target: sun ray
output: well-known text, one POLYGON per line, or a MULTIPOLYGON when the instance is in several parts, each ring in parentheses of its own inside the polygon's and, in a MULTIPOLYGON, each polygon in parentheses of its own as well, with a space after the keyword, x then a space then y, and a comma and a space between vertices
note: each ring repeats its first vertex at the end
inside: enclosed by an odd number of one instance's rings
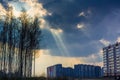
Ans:
POLYGON ((54 39, 56 42, 58 49, 62 52, 60 53, 64 56, 69 56, 68 53, 68 51, 65 45, 65 42, 64 44, 61 34, 62 36, 62 30, 58 29, 59 30, 50 29, 50 33, 51 31, 53 38, 54 36, 54 39))

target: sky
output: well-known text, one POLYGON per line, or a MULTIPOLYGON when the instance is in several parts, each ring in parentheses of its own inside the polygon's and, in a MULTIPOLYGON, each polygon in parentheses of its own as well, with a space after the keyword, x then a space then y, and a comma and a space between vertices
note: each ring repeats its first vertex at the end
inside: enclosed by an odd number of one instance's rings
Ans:
POLYGON ((75 63, 76 64, 87 64, 98 65, 103 66, 102 57, 103 53, 102 52, 102 48, 111 44, 113 44, 117 42, 120 42, 120 13, 120 0, 0 0, 0 14, 4 16, 5 9, 7 5, 9 5, 13 6, 15 16, 18 17, 20 14, 21 9, 24 7, 29 15, 32 16, 38 15, 40 18, 40 29, 41 27, 43 37, 42 38, 40 50, 38 50, 38 54, 36 54, 36 76, 45 75, 46 73, 46 68, 49 66, 56 64, 63 64, 63 66, 68 67, 73 67, 75 63))

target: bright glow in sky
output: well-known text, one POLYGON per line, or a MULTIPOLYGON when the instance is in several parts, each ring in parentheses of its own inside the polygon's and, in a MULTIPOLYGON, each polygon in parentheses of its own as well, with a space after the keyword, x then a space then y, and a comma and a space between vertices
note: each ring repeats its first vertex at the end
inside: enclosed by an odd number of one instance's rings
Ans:
POLYGON ((0 15, 5 15, 6 13, 6 11, 2 5, 1 3, 0 6, 0 15))
POLYGON ((77 24, 77 28, 80 29, 81 29, 85 26, 82 24, 77 24))
POLYGON ((97 55, 93 54, 92 55, 87 57, 88 58, 84 57, 76 57, 78 58, 74 57, 66 57, 62 56, 64 57, 60 56, 51 56, 50 54, 50 50, 43 50, 39 51, 41 55, 39 56, 41 57, 36 58, 36 67, 35 65, 36 69, 36 76, 43 75, 47 74, 46 73, 46 68, 49 66, 60 63, 61 65, 62 63, 64 67, 74 67, 75 64, 80 64, 80 63, 82 64, 87 63, 85 64, 98 65, 100 66, 103 65, 102 62, 95 62, 95 59, 98 58, 97 55), (91 63, 89 62, 87 61, 91 61, 91 63))
POLYGON ((37 15, 37 16, 41 17, 45 16, 49 14, 43 7, 41 3, 37 3, 39 2, 36 0, 31 1, 33 0, 21 0, 17 2, 15 1, 16 2, 13 1, 9 2, 9 6, 12 6, 13 7, 14 15, 17 17, 21 16, 20 15, 20 13, 24 7, 26 10, 28 15, 33 17, 37 15))
POLYGON ((78 15, 81 16, 85 16, 85 14, 86 13, 82 12, 78 15))

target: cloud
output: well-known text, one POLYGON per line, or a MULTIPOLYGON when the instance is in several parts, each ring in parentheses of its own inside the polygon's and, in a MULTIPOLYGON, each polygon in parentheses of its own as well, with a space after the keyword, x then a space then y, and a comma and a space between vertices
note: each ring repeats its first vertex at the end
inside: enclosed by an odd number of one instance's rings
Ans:
POLYGON ((78 15, 81 16, 85 16, 85 14, 86 13, 82 12, 78 15))
POLYGON ((76 58, 68 57, 55 56, 47 55, 43 53, 40 57, 36 59, 36 63, 37 61, 36 66, 36 75, 39 76, 43 73, 45 73, 46 75, 47 70, 46 72, 47 67, 52 65, 59 64, 63 64, 63 66, 72 67, 73 67, 74 64, 77 64, 83 62, 78 59, 78 61, 76 58))
POLYGON ((110 40, 114 40, 119 36, 120 32, 120 26, 119 28, 120 24, 119 23, 120 17, 119 13, 120 15, 120 8, 113 8, 115 9, 111 10, 111 12, 103 18, 103 19, 99 24, 102 28, 103 26, 103 29, 104 33, 102 34, 101 32, 102 36, 103 34, 105 38, 106 36, 107 40, 109 39, 110 40), (111 21, 111 19, 112 19, 112 20, 111 21))
POLYGON ((51 22, 49 23, 54 25, 57 24, 61 26, 62 27, 69 27, 66 29, 72 28, 70 27, 75 27, 72 25, 75 25, 77 23, 85 20, 86 22, 88 19, 89 23, 91 20, 91 22, 95 20, 96 21, 96 25, 100 20, 104 20, 103 19, 106 15, 110 13, 112 8, 116 7, 120 7, 118 6, 117 6, 119 1, 118 2, 116 1, 113 2, 112 0, 107 1, 103 0, 99 1, 92 0, 92 2, 90 1, 85 1, 81 0, 75 1, 77 0, 72 0, 72 2, 69 2, 69 0, 59 0, 57 1, 53 0, 49 1, 45 0, 38 0, 44 4, 43 6, 49 11, 52 12, 53 15, 51 17, 49 16, 48 15, 46 19, 51 22), (78 15, 83 16, 88 16, 90 14, 92 13, 91 17, 89 19, 84 17, 78 17, 78 15), (102 7, 99 6, 102 5, 102 7), (55 20, 52 19, 54 18, 55 20))
POLYGON ((37 0, 35 1, 30 1, 30 0, 26 2, 31 8, 28 10, 28 15, 30 13, 31 16, 37 16, 35 15, 39 16, 38 15, 41 17, 46 16, 48 14, 47 10, 44 9, 41 3, 38 3, 37 0), (33 13, 33 11, 34 11, 34 12, 33 13))
POLYGON ((100 39, 102 40, 98 40, 104 45, 107 46, 111 43, 110 42, 104 39, 100 39))
POLYGON ((87 9, 84 11, 80 12, 78 16, 80 17, 84 17, 88 19, 89 19, 92 14, 92 13, 91 9, 87 9))
POLYGON ((118 37, 116 41, 119 42, 120 42, 120 37, 118 37))
POLYGON ((25 8, 27 12, 28 15, 33 17, 36 16, 43 17, 50 14, 50 12, 49 14, 45 8, 44 10, 42 3, 39 3, 38 0, 20 0, 18 1, 8 1, 8 4, 11 5, 14 9, 14 14, 18 16, 16 17, 20 16, 20 13, 23 8, 25 8))
POLYGON ((84 24, 80 24, 82 23, 78 24, 77 23, 77 28, 80 29, 84 28, 84 24))
MULTIPOLYGON (((58 50, 55 42, 53 37, 52 37, 50 32, 44 31, 45 34, 47 45, 45 46, 49 46, 51 50, 49 55, 43 55, 43 54, 40 56, 42 60, 38 60, 38 64, 42 66, 47 66, 47 62, 49 65, 53 64, 52 62, 57 60, 63 60, 64 64, 70 63, 66 61, 72 60, 76 63, 82 63, 102 64, 101 59, 102 61, 102 54, 99 50, 103 48, 103 45, 106 46, 110 44, 111 40, 114 41, 116 40, 120 33, 119 22, 120 17, 119 14, 120 4, 120 0, 112 1, 114 0, 103 0, 99 1, 95 0, 90 1, 76 0, 66 0, 40 0, 38 1, 42 3, 37 3, 41 5, 37 5, 39 8, 36 9, 35 8, 31 8, 30 6, 32 6, 34 7, 37 1, 35 0, 32 2, 29 0, 23 0, 23 2, 20 1, 18 2, 23 4, 20 6, 24 6, 24 4, 27 4, 28 7, 27 8, 30 13, 34 11, 34 9, 37 11, 40 8, 41 9, 39 10, 43 9, 43 13, 41 14, 40 15, 45 18, 41 18, 42 27, 49 26, 53 26, 52 28, 56 33, 60 34, 64 33, 64 45, 68 48, 69 54, 69 58, 66 59, 65 55, 66 54, 62 53, 65 56, 61 55, 60 50, 58 50), (90 17, 88 18, 82 16, 84 16, 89 16, 90 13, 90 17), (89 34, 91 36, 85 36, 89 34), (73 59, 74 56, 75 62, 73 59), (31 11, 31 12, 29 11, 30 9, 31 11), (81 16, 77 16, 80 15, 82 15, 81 16), (59 25, 59 30, 58 28, 59 25), (55 58, 56 60, 53 59, 55 58), (101 6, 102 4, 102 8, 101 6), (47 59, 48 57, 48 61, 47 59)), ((60 63, 60 61, 58 61, 54 63, 60 63)), ((38 12, 34 12, 37 13, 39 13, 38 12)), ((45 48, 47 49, 49 47, 45 48)))
POLYGON ((6 14, 6 10, 5 9, 0 2, 0 16, 2 16, 6 14))
POLYGON ((103 57, 103 52, 104 51, 100 50, 96 53, 91 54, 88 56, 84 57, 80 57, 80 58, 83 62, 87 64, 98 65, 102 67, 103 67, 103 59, 102 61, 103 57))
POLYGON ((98 54, 99 56, 99 57, 103 58, 103 50, 101 50, 103 49, 99 50, 98 54))
MULTIPOLYGON (((66 56, 63 52, 64 56, 60 54, 60 50, 58 50, 55 42, 54 39, 51 39, 52 37, 49 32, 43 32, 47 38, 45 38, 47 43, 49 44, 45 45, 50 47, 48 50, 48 47, 43 50, 37 51, 35 52, 40 54, 36 54, 36 75, 40 75, 44 72, 46 72, 46 68, 49 66, 60 63, 64 65, 62 66, 69 66, 73 67, 74 64, 91 64, 98 65, 102 66, 102 53, 101 49, 100 51, 97 51, 103 47, 98 43, 96 41, 100 40, 101 38, 100 42, 105 45, 108 45, 110 42, 104 39, 105 38, 102 39, 101 35, 106 35, 105 32, 106 32, 106 28, 97 25, 104 19, 104 17, 108 14, 109 14, 110 5, 109 8, 105 9, 102 9, 104 8, 97 6, 103 3, 99 3, 99 0, 97 3, 85 2, 81 3, 81 0, 76 1, 72 0, 74 2, 68 3, 66 3, 66 0, 60 0, 56 1, 54 0, 48 1, 50 0, 45 0, 43 1, 50 2, 43 5, 42 3, 38 3, 37 0, 32 1, 30 0, 21 0, 15 5, 19 5, 21 2, 23 7, 24 5, 28 11, 32 16, 36 14, 40 13, 40 17, 43 17, 40 19, 41 25, 42 23, 41 27, 43 28, 47 26, 55 26, 50 30, 57 34, 62 34, 63 32, 65 37, 66 37, 64 45, 68 48, 69 54, 70 55, 66 57, 66 56), (80 16, 85 16, 86 12, 82 12, 88 10, 88 7, 93 7, 93 15, 90 20, 87 18, 82 17, 78 17, 78 14, 82 15, 80 16), (92 36, 86 36, 86 33, 87 35, 89 30, 91 32, 88 34, 92 34, 92 36), (86 22, 90 24, 90 26, 86 26, 86 22), (86 31, 82 31, 83 27, 85 30, 86 31), (85 24, 80 23, 82 22, 85 22, 85 24), (95 6, 92 6, 92 4, 95 4, 95 6), (51 14, 47 11, 49 11, 53 14, 51 14), (56 26, 60 26, 59 28, 56 26), (35 12, 35 13, 33 12, 34 10, 35 12), (44 16, 45 18, 45 19, 43 18, 44 16), (47 22, 48 20, 49 24, 47 22), (99 46, 99 48, 96 47, 99 46), (79 5, 82 4, 84 5, 79 5), (77 23, 77 27, 76 25, 77 23)), ((17 8, 19 6, 15 7, 15 10, 18 11, 17 8)), ((15 4, 17 2, 11 2, 15 4)), ((91 13, 89 10, 88 13, 91 13)))
POLYGON ((59 28, 57 29, 52 28, 49 30, 55 33, 55 34, 59 34, 63 33, 63 30, 59 28))
MULTIPOLYGON (((97 45, 100 47, 102 46, 98 43, 91 43, 94 41, 92 40, 97 41, 101 38, 103 34, 105 35, 106 28, 104 28, 100 26, 98 26, 98 22, 99 24, 101 20, 103 20, 105 15, 109 13, 109 9, 111 9, 111 7, 108 3, 108 7, 104 9, 101 7, 98 6, 105 2, 103 1, 99 2, 97 1, 93 2, 93 3, 85 1, 77 0, 79 1, 72 0, 72 2, 69 2, 65 0, 57 0, 59 1, 51 0, 52 1, 44 0, 40 0, 38 1, 42 3, 40 3, 39 4, 37 0, 21 0, 17 1, 13 1, 10 3, 14 3, 15 7, 15 8, 17 12, 20 6, 17 5, 25 6, 28 11, 31 10, 30 14, 31 13, 34 11, 40 11, 38 10, 34 10, 35 6, 37 6, 36 8, 41 10, 41 9, 43 10, 41 16, 46 18, 42 18, 40 19, 41 25, 39 25, 43 28, 47 26, 54 26, 53 29, 54 29, 53 31, 60 34, 63 33, 65 34, 63 35, 62 36, 64 44, 68 49, 69 47, 68 51, 70 51, 69 54, 69 56, 86 56, 91 54, 92 53, 96 53, 98 50, 99 49, 95 47, 92 45, 97 45), (85 14, 90 14, 92 9, 92 11, 93 17, 89 20, 86 18, 82 17, 78 17, 78 13, 79 15, 81 11, 82 12, 85 14), (74 44, 78 44, 78 46, 73 47, 74 44), (53 14, 51 15, 47 15, 49 12, 53 14), (16 3, 18 4, 15 5, 15 3, 16 3), (91 5, 94 4, 96 5, 91 5), (106 14, 101 14, 104 13, 106 14), (58 28, 59 25, 59 30, 58 28), (83 23, 85 24, 82 24, 83 23), (64 37, 66 38, 63 38, 64 37)), ((49 40, 48 38, 46 38, 47 46, 52 47, 53 53, 50 54, 53 55, 61 56, 62 55, 58 52, 60 51, 55 51, 56 47, 56 44, 53 37, 52 37, 51 33, 47 32, 42 32, 46 34, 45 35, 44 37, 49 36, 49 40)), ((113 7, 117 7, 113 5, 117 3, 110 3, 113 7)), ((104 3, 103 6, 105 6, 104 3)), ((45 48, 47 49, 49 47, 45 48)), ((106 1, 105 3, 107 3, 106 1)))
POLYGON ((74 67, 75 64, 87 64, 96 65, 103 66, 103 65, 102 61, 97 61, 98 59, 99 57, 100 59, 99 52, 95 54, 92 54, 86 57, 79 57, 75 58, 77 57, 72 57, 58 56, 52 56, 50 55, 50 51, 49 50, 45 51, 47 50, 41 50, 40 54, 41 54, 36 60, 37 64, 36 62, 36 75, 39 76, 44 73, 46 74, 47 70, 46 72, 47 67, 53 65, 57 64, 61 64, 65 67, 74 67))

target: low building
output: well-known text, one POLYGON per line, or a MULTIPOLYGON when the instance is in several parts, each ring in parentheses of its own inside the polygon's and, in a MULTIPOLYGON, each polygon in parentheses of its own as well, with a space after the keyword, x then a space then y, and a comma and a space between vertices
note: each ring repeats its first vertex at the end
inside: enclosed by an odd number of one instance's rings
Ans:
POLYGON ((63 77, 65 77, 69 78, 74 77, 74 69, 69 67, 65 67, 67 68, 63 68, 63 72, 61 73, 63 73, 63 77))
POLYGON ((69 67, 64 68, 66 67, 62 67, 62 64, 56 64, 58 65, 54 65, 47 68, 47 77, 50 78, 54 78, 58 77, 56 78, 60 77, 65 78, 63 77, 70 78, 96 78, 101 77, 101 67, 97 66, 89 65, 79 64, 74 66, 74 69, 69 67))
POLYGON ((63 76, 62 71, 63 71, 62 64, 56 64, 58 65, 51 66, 47 68, 47 77, 50 78, 62 77, 63 76))
POLYGON ((75 74, 75 78, 96 78, 101 77, 101 67, 97 66, 90 65, 78 64, 79 65, 75 65, 74 68, 75 74))

